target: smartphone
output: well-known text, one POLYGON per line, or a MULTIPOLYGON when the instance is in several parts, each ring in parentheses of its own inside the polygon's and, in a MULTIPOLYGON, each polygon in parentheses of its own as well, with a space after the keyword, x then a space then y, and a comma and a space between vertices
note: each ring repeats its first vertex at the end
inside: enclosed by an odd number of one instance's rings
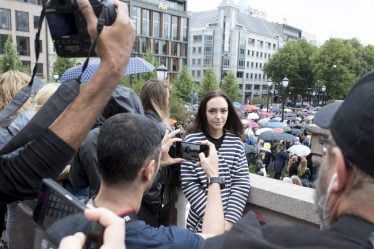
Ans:
POLYGON ((209 147, 206 145, 196 143, 182 142, 176 142, 176 150, 175 157, 183 158, 184 159, 191 161, 199 161, 199 153, 204 152, 205 156, 209 156, 209 147))
POLYGON ((36 206, 33 213, 33 220, 39 225, 41 232, 38 237, 37 242, 34 242, 34 248, 48 248, 52 248, 59 245, 61 239, 69 235, 73 235, 77 232, 83 232, 86 236, 86 242, 83 248, 88 249, 94 249, 99 248, 102 244, 104 228, 99 224, 86 219, 83 213, 87 206, 57 183, 51 179, 43 179, 41 192, 38 197, 36 206), (46 244, 50 244, 47 247, 46 244), (35 243, 40 245, 35 245, 35 243))

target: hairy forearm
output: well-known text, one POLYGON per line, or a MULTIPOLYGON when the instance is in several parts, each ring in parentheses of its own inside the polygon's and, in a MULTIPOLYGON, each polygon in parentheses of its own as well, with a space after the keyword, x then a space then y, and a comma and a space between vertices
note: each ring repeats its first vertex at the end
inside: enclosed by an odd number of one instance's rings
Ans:
POLYGON ((121 75, 118 70, 112 68, 107 64, 103 62, 95 75, 87 84, 77 97, 55 121, 49 128, 58 136, 73 148, 77 149, 100 114, 108 101, 113 91, 121 79, 121 75))
POLYGON ((203 220, 202 233, 205 238, 212 237, 221 234, 225 231, 225 224, 223 208, 221 197, 221 193, 219 184, 211 184, 208 189, 208 193, 207 202, 205 213, 203 220))

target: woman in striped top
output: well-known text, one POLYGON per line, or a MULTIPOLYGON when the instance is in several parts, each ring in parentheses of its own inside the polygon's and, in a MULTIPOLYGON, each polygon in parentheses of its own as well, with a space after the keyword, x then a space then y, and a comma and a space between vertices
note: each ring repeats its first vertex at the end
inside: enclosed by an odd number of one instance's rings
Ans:
MULTIPOLYGON (((215 90, 208 93, 201 102, 199 108, 198 113, 193 123, 184 139, 185 142, 199 143, 205 140, 208 140, 215 144, 218 153, 219 161, 219 175, 225 178, 225 187, 221 190, 221 194, 225 217, 225 229, 228 230, 241 218, 248 196, 250 187, 248 166, 243 143, 244 131, 242 124, 235 110, 229 97, 222 90, 215 90)), ((181 165, 181 172, 182 188, 185 195, 191 205, 187 221, 187 228, 197 232, 201 231, 203 218, 207 200, 207 178, 202 168, 194 162, 187 161, 181 165)))

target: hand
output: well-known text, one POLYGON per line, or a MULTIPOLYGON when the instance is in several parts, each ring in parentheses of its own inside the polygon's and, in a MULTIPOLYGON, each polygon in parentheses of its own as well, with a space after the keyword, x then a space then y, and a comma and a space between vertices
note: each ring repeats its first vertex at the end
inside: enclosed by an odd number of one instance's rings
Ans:
POLYGON ((162 141, 161 157, 160 162, 161 167, 164 167, 169 166, 175 164, 179 164, 185 161, 183 158, 174 158, 170 157, 169 152, 169 150, 173 143, 177 142, 178 141, 182 141, 182 139, 175 137, 180 131, 179 129, 176 130, 170 133, 169 134, 167 130, 162 141))
MULTIPOLYGON (((124 220, 105 208, 95 208, 91 209, 85 209, 85 215, 88 220, 94 221, 98 222, 105 227, 103 238, 103 244, 99 249, 125 249, 125 225, 124 220)), ((71 236, 68 236, 61 240, 59 247, 59 249, 82 249, 85 241, 85 235, 79 232, 71 236)))
MULTIPOLYGON (((117 12, 116 20, 114 22, 111 26, 104 26, 104 27, 98 39, 96 46, 96 52, 101 58, 102 63, 108 63, 110 68, 122 76, 123 76, 123 70, 127 64, 132 48, 135 37, 135 26, 131 21, 128 15, 128 8, 126 4, 121 2, 118 0, 114 0, 117 12)), ((92 40, 95 39, 97 35, 97 18, 92 7, 89 2, 89 0, 77 0, 78 5, 87 22, 88 32, 92 40)))
POLYGON ((208 145, 209 147, 209 154, 207 158, 203 152, 202 151, 199 155, 201 167, 202 167, 205 173, 208 177, 217 177, 219 176, 218 163, 218 157, 215 145, 208 141, 204 141, 200 144, 208 145))
POLYGON ((225 231, 230 231, 234 225, 235 224, 229 221, 225 220, 225 231))

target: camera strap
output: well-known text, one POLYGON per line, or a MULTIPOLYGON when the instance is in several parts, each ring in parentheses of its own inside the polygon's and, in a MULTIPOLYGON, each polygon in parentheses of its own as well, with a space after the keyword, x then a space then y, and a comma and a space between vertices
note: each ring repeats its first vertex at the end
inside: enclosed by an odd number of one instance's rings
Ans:
POLYGON ((119 217, 123 218, 126 224, 139 220, 138 218, 135 210, 127 210, 123 212, 118 215, 119 217))

